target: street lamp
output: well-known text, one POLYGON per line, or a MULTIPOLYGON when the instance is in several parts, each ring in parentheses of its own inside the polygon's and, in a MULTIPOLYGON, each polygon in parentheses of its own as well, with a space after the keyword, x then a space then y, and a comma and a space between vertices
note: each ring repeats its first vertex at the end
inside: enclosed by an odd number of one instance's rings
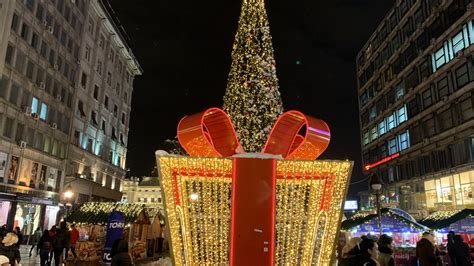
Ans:
POLYGON ((70 207, 72 207, 72 205, 71 201, 74 195, 74 193, 70 184, 69 184, 64 191, 63 194, 65 200, 66 214, 65 216, 67 217, 68 216, 70 207))
POLYGON ((382 226, 381 217, 380 198, 380 192, 382 188, 382 183, 378 176, 379 175, 373 174, 370 178, 369 184, 375 194, 376 207, 378 220, 379 234, 380 235, 382 235, 382 226))

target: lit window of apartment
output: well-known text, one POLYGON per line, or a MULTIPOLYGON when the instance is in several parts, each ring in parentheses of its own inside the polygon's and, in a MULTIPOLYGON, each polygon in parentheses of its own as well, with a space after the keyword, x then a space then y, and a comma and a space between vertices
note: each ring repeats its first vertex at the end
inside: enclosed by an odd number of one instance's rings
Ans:
POLYGON ((44 121, 47 119, 47 114, 48 108, 47 104, 43 103, 41 103, 41 108, 39 118, 44 121))
POLYGON ((377 126, 374 126, 370 131, 371 137, 371 141, 373 141, 377 139, 378 137, 378 135, 377 126))
POLYGON ((407 130, 399 135, 399 144, 400 150, 404 150, 408 148, 409 148, 409 134, 407 130))
POLYGON ((379 136, 381 136, 385 134, 386 133, 386 129, 385 120, 382 120, 378 125, 378 132, 379 136))
POLYGON ((389 140, 389 155, 392 155, 396 153, 397 152, 398 152, 397 138, 396 137, 394 138, 389 140))
POLYGON ((392 114, 387 117, 387 126, 389 131, 394 128, 396 127, 396 125, 395 114, 392 114))
POLYGON ((402 107, 397 110, 398 125, 399 124, 400 124, 406 121, 407 119, 407 114, 406 116, 407 111, 406 109, 406 105, 403 105, 402 107))

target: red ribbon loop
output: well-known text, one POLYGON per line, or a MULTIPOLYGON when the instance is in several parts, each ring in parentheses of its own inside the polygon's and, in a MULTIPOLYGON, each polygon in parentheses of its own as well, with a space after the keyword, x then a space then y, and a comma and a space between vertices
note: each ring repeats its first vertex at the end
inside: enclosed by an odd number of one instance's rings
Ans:
MULTIPOLYGON (((288 111, 281 116, 274 125, 262 152, 279 155, 286 159, 314 160, 327 149, 330 139, 330 130, 326 123, 322 120, 307 116, 298 111, 288 111)), ((218 108, 211 108, 202 112, 182 118, 178 125, 178 140, 187 153, 191 156, 222 157, 227 157, 235 154, 244 152, 238 140, 232 123, 228 115, 222 110, 218 108)))

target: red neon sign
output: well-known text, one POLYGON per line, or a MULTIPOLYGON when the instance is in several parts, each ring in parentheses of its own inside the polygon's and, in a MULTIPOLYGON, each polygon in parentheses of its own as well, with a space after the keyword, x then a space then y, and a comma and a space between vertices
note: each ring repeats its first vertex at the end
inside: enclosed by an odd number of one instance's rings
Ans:
POLYGON ((368 170, 377 166, 385 163, 398 157, 399 157, 400 154, 398 153, 396 153, 383 159, 372 164, 367 165, 363 168, 366 170, 368 170))

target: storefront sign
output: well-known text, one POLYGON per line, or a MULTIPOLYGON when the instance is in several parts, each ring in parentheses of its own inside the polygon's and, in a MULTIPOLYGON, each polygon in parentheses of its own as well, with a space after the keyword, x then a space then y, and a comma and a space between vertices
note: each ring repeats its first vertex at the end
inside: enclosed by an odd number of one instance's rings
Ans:
POLYGON ((104 249, 103 260, 106 263, 110 263, 112 259, 111 254, 111 252, 112 246, 115 240, 121 237, 122 237, 123 231, 125 224, 125 219, 123 213, 118 211, 112 211, 108 218, 106 237, 106 240, 104 249))

